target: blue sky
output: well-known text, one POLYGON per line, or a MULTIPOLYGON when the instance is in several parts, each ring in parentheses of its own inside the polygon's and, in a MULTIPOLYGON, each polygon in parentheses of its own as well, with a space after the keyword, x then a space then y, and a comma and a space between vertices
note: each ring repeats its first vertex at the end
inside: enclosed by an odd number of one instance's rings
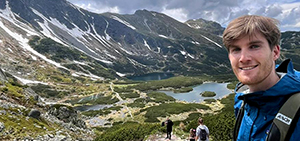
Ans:
POLYGON ((271 17, 276 19, 280 21, 280 29, 283 31, 287 31, 291 30, 296 31, 300 31, 300 0, 67 0, 70 2, 80 7, 93 12, 98 13, 110 12, 114 13, 125 14, 133 14, 137 10, 145 9, 150 11, 154 11, 158 12, 163 13, 179 21, 184 22, 190 19, 197 19, 201 18, 218 22, 224 27, 233 19, 240 16, 245 15, 261 15, 271 17))

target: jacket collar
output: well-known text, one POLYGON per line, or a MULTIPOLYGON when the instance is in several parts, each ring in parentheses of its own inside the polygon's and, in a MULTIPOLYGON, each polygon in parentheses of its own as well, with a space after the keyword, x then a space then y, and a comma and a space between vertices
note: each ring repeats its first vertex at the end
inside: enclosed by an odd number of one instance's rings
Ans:
POLYGON ((277 101, 283 98, 280 97, 285 97, 300 91, 300 78, 299 80, 300 73, 296 71, 294 71, 292 63, 289 58, 288 60, 283 61, 276 69, 277 74, 280 75, 280 80, 273 86, 267 90, 250 93, 249 94, 249 90, 248 86, 241 83, 238 84, 235 91, 238 99, 243 100, 247 103, 257 105, 263 105, 267 102, 275 101, 279 102, 277 101))

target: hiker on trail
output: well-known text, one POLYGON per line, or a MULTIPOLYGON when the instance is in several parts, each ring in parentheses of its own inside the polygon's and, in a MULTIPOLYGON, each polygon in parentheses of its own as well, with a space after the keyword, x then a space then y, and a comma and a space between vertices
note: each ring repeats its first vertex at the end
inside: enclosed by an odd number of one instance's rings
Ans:
POLYGON ((170 139, 171 141, 171 135, 173 123, 169 118, 169 116, 165 122, 165 124, 167 128, 167 135, 166 139, 170 139))
POLYGON ((190 131, 189 141, 197 141, 195 140, 196 138, 196 129, 191 128, 190 131))
POLYGON ((228 55, 231 65, 233 71, 240 83, 237 84, 235 91, 235 114, 237 118, 234 133, 234 140, 242 141, 263 140, 270 140, 274 141, 281 140, 300 141, 300 127, 299 112, 297 113, 299 106, 299 95, 294 93, 300 92, 300 73, 294 70, 292 63, 288 58, 279 65, 275 65, 275 61, 280 57, 280 45, 281 33, 278 27, 277 28, 278 21, 274 19, 266 17, 253 15, 246 15, 233 20, 228 25, 223 34, 223 42, 228 51, 228 55), (288 108, 285 108, 285 102, 289 104, 288 108), (279 109, 283 106, 282 110, 279 109))
POLYGON ((198 123, 199 125, 196 129, 196 140, 199 141, 209 141, 209 130, 207 126, 205 124, 204 126, 203 119, 201 117, 198 119, 198 123))

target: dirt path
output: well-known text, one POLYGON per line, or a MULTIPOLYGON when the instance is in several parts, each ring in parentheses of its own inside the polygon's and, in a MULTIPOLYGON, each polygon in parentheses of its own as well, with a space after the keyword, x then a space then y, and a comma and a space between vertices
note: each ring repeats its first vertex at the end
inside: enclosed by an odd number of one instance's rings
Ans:
POLYGON ((171 139, 172 140, 166 139, 167 134, 166 136, 166 132, 165 134, 157 134, 149 136, 146 141, 187 141, 187 139, 180 139, 182 138, 175 136, 177 135, 172 134, 171 139))
MULTIPOLYGON (((114 90, 114 86, 113 82, 110 82, 110 88, 113 94, 114 93, 115 93, 117 98, 121 101, 125 101, 120 97, 119 93, 115 92, 114 90)), ((125 107, 129 113, 131 117, 132 119, 133 117, 133 116, 130 109, 125 105, 122 107, 125 107)))

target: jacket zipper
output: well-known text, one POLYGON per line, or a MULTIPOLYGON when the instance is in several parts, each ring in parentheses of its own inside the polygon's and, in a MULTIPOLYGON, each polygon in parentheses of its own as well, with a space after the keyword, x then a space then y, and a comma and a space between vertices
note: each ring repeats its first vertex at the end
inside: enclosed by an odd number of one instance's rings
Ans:
POLYGON ((249 141, 251 141, 251 136, 253 131, 253 127, 259 115, 260 110, 261 109, 257 108, 257 116, 256 116, 254 121, 253 122, 252 126, 251 127, 249 138, 249 141))

